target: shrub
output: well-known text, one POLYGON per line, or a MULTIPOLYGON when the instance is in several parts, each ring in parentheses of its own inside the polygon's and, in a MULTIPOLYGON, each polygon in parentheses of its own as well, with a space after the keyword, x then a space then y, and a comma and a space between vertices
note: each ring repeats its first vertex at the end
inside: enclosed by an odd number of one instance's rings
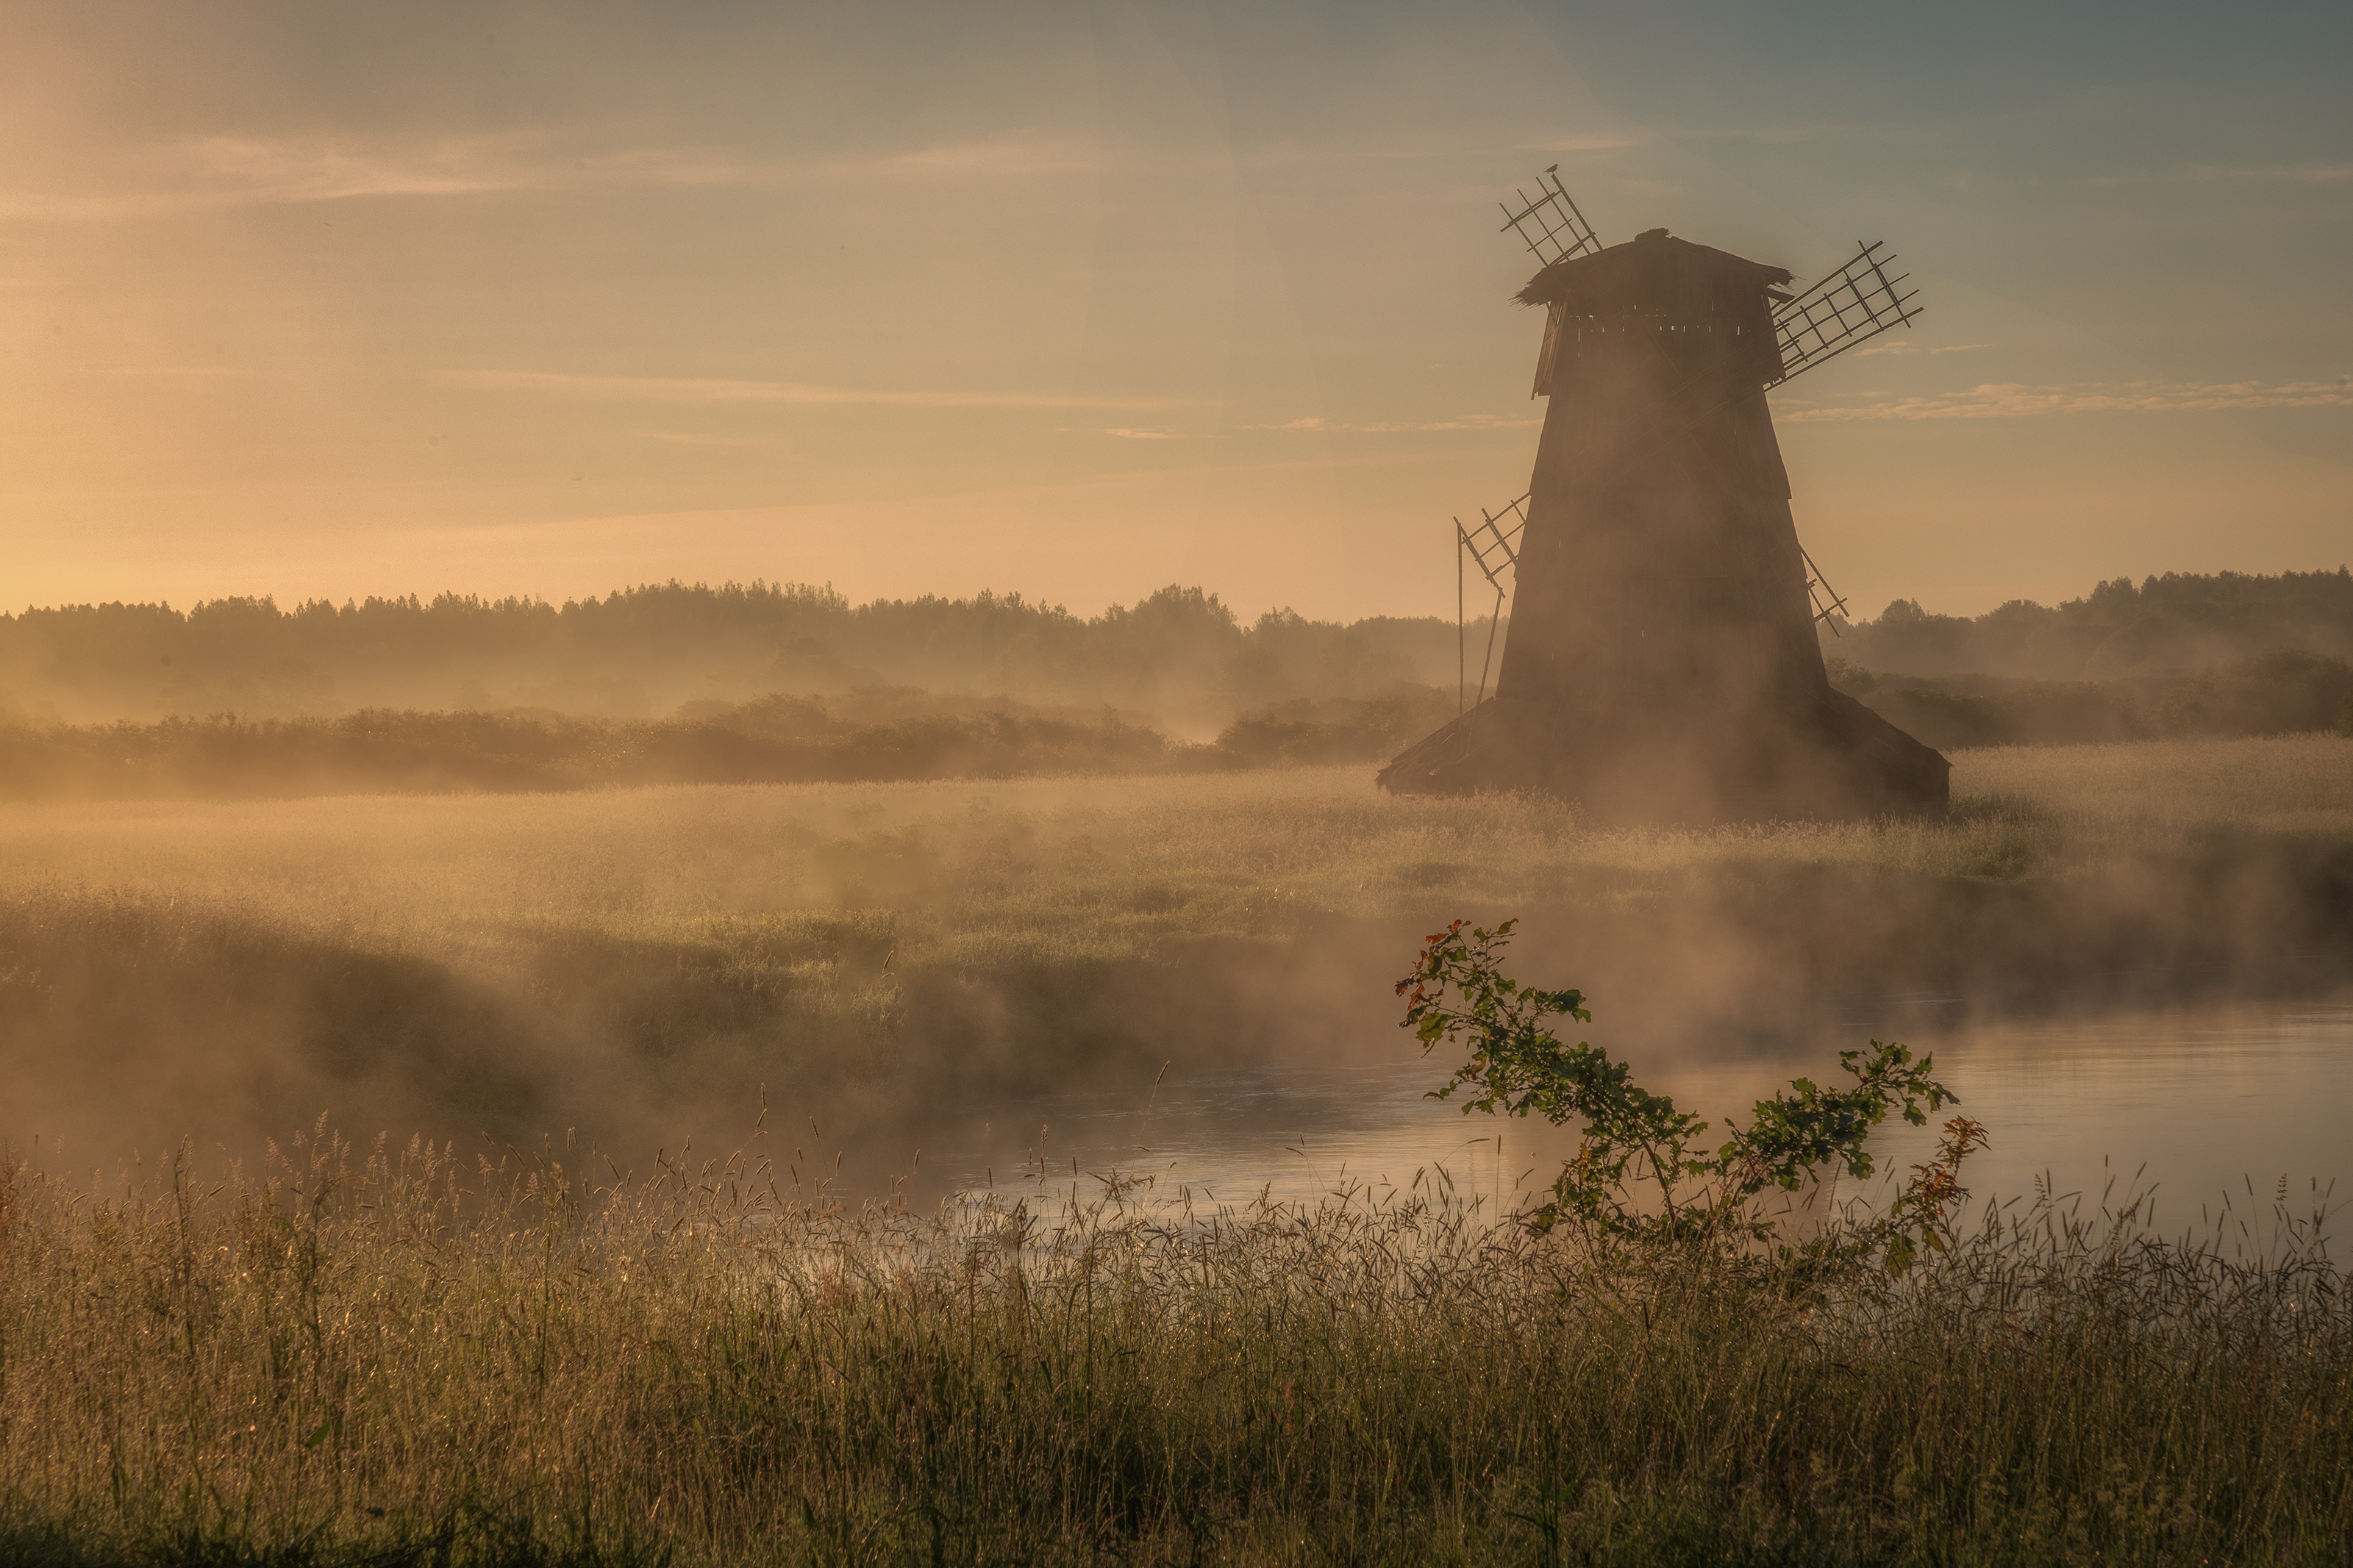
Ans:
POLYGON ((1778 1222, 1762 1217, 1757 1200, 1769 1190, 1795 1193, 1828 1164, 1861 1180, 1873 1173, 1867 1135, 1894 1109, 1915 1126, 1956 1097, 1932 1076, 1933 1058, 1915 1061, 1906 1046, 1879 1043, 1839 1056, 1852 1087, 1822 1089, 1806 1078, 1756 1106, 1748 1126, 1727 1126, 1728 1139, 1711 1153, 1698 1141, 1709 1125, 1630 1081, 1629 1068, 1586 1041, 1566 1046, 1545 1021, 1554 1016, 1589 1022, 1579 991, 1525 988, 1502 973, 1499 960, 1516 922, 1479 930, 1459 921, 1429 938, 1414 972, 1397 984, 1408 1005, 1404 1020, 1429 1050, 1440 1041, 1465 1047, 1469 1055, 1434 1098, 1467 1091, 1466 1110, 1584 1123, 1580 1146, 1552 1185, 1553 1198, 1528 1216, 1540 1232, 1567 1220, 1597 1244, 1693 1244, 1744 1249, 1756 1243, 1775 1243, 1772 1259, 1812 1272, 1875 1258, 1892 1276, 1905 1273, 1922 1245, 1941 1252, 1950 1244, 1947 1216, 1958 1197, 1957 1166, 1987 1136, 1969 1118, 1952 1119, 1939 1151, 1882 1215, 1833 1226, 1799 1247, 1777 1240, 1778 1222))
POLYGON ((2291 649, 2279 649, 2182 679, 2169 685, 2157 707, 2160 724, 2172 734, 2253 735, 2327 731, 2337 721, 2348 700, 2353 698, 2353 667, 2345 660, 2291 649))

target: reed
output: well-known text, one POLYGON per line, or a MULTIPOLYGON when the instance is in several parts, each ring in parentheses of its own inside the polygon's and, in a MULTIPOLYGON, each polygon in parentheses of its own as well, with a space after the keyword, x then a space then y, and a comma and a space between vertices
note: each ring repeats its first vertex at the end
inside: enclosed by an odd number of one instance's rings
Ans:
POLYGON ((1869 1272, 1805 1289, 1704 1251, 1597 1252, 1564 1227, 1540 1237, 1425 1172, 1404 1188, 1335 1190, 1314 1205, 1221 1205, 1119 1174, 1045 1167, 928 1214, 831 1201, 807 1157, 765 1137, 727 1161, 672 1161, 634 1181, 561 1146, 467 1169, 427 1144, 353 1152, 322 1125, 253 1172, 200 1190, 179 1166, 101 1191, 12 1163, 0 1194, 0 1547, 10 1562, 201 1563, 1661 1562, 2342 1562, 2353 1532, 2353 1298, 2318 1238, 2326 1217, 2285 1213, 2260 1252, 2149 1234, 2134 1205, 1997 1212, 1896 1282, 1869 1272))

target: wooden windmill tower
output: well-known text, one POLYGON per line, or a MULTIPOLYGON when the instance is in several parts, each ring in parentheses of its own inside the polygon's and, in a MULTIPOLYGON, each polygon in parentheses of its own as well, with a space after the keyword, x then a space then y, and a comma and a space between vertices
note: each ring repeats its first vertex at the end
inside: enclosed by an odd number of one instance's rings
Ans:
POLYGON ((1504 216, 1545 264, 1517 298, 1547 310, 1534 392, 1550 398, 1528 494, 1458 537, 1502 596, 1507 572, 1516 587, 1494 695, 1393 761, 1379 782, 1400 795, 1525 787, 1572 795, 1605 816, 1661 819, 1833 816, 1938 805, 1947 800, 1947 761, 1828 684, 1815 623, 1838 606, 1798 541, 1766 391, 1920 313, 1877 243, 1810 288, 1788 293, 1788 271, 1651 230, 1625 244, 1602 247, 1550 169, 1538 198, 1504 216))

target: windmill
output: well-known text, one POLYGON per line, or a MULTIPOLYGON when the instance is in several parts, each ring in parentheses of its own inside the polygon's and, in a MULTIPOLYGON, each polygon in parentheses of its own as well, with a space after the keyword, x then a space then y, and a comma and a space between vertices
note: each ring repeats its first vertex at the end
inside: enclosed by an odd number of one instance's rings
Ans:
POLYGON ((1602 247, 1552 167, 1504 217, 1542 266, 1516 298, 1546 310, 1532 395, 1550 399, 1528 491, 1471 528, 1456 520, 1459 559, 1475 563, 1497 595, 1486 664, 1496 670, 1492 700, 1483 668, 1476 705, 1391 763, 1379 782, 1401 795, 1529 787, 1574 795, 1606 815, 1658 817, 1840 815, 1944 802, 1950 771, 1945 759, 1829 686, 1814 627, 1841 605, 1798 540, 1766 391, 1918 317, 1916 296, 1883 243, 1862 244, 1843 266, 1793 293, 1789 271, 1651 230, 1622 245, 1602 247), (1508 595, 1512 626, 1496 668, 1493 630, 1508 595))

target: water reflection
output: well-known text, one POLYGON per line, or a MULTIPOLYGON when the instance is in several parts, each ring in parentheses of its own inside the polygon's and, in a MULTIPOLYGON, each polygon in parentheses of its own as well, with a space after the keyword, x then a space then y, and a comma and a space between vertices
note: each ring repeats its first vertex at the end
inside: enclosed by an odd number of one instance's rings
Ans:
MULTIPOLYGON (((2353 1005, 2253 1011, 2178 1013, 1906 1035, 1917 1047, 1934 1050, 1939 1075, 1993 1134, 1993 1146, 1972 1159, 1966 1179, 1978 1201, 2032 1197, 2039 1181, 2059 1194, 2158 1188, 2158 1224, 2173 1234, 2231 1204, 2234 1215, 2267 1205, 2283 1180, 2301 1210, 2353 1166, 2344 1116, 2353 1102, 2353 1005)), ((1545 1186, 1574 1137, 1540 1123, 1462 1115, 1457 1106, 1425 1098, 1447 1069, 1379 1042, 1380 1058, 1343 1067, 1289 1065, 1194 1078, 1174 1069, 1152 1093, 1075 1094, 989 1109, 954 1129, 924 1163, 928 1191, 1008 1184, 1037 1160, 1083 1187, 1114 1167, 1215 1200, 1316 1198, 1348 1182, 1403 1186, 1441 1170, 1457 1187, 1506 1204, 1545 1186)), ((1753 1050, 1730 1058, 1635 1058, 1639 1081, 1716 1121, 1802 1072, 1820 1079, 1833 1071, 1843 1032, 1818 1050, 1753 1050)), ((1890 1123, 1873 1137, 1882 1173, 1898 1174, 1929 1152, 1936 1131, 1890 1123)))

